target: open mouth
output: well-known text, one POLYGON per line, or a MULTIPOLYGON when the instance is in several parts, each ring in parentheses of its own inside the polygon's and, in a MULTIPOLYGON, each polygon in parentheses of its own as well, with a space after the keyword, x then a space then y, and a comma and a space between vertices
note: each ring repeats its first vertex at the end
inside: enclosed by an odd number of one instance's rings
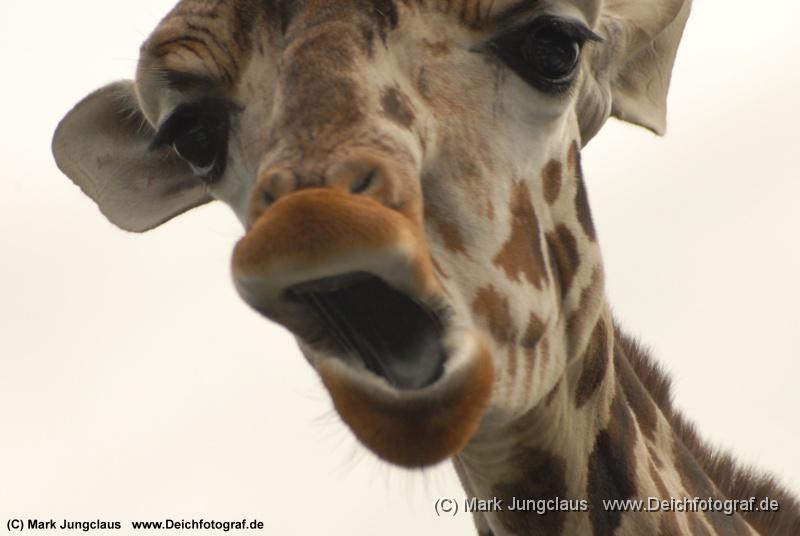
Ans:
POLYGON ((491 355, 480 332, 469 325, 460 325, 438 278, 422 232, 415 220, 366 196, 349 194, 335 189, 311 188, 282 197, 259 217, 233 249, 232 268, 234 282, 241 297, 264 316, 286 327, 296 336, 307 359, 319 375, 339 415, 363 444, 384 460, 407 467, 421 467, 437 463, 460 451, 474 435, 492 395, 494 371, 491 355))
POLYGON ((424 388, 436 382, 443 374, 447 353, 442 341, 443 329, 442 314, 390 286, 380 278, 365 272, 355 272, 293 285, 284 292, 284 299, 305 304, 316 314, 318 324, 312 345, 324 346, 336 355, 352 361, 385 380, 391 386, 399 390, 408 390, 424 388))

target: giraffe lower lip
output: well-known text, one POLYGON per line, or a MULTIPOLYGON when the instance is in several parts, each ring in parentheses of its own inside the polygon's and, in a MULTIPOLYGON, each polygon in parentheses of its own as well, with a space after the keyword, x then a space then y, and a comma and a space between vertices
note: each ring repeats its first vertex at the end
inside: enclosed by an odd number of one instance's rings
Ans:
POLYGON ((442 326, 439 317, 423 305, 391 287, 376 276, 364 273, 351 273, 297 285, 287 291, 287 298, 305 303, 316 312, 328 342, 343 354, 358 356, 366 369, 385 380, 392 386, 400 390, 417 389, 430 385, 442 376, 447 355, 442 342, 442 326))

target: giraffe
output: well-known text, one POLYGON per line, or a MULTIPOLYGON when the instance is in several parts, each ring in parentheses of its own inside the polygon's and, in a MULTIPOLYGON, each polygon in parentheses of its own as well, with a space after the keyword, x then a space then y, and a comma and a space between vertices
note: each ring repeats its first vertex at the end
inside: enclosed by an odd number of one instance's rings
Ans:
POLYGON ((58 165, 120 228, 141 233, 214 198, 230 205, 246 231, 231 255, 234 285, 244 301, 267 318, 288 328, 322 381, 343 421, 367 448, 389 462, 414 469, 451 459, 468 496, 496 505, 473 514, 478 534, 794 534, 800 532, 798 504, 768 478, 737 470, 730 459, 708 449, 670 404, 668 381, 647 355, 617 326, 605 297, 602 259, 585 188, 579 152, 612 116, 663 134, 670 73, 690 7, 689 0, 493 0, 264 0, 181 0, 143 45, 136 80, 113 83, 86 97, 60 123, 52 144, 58 165), (709 497, 734 499, 768 495, 781 501, 781 513, 621 512, 603 507, 603 499, 709 497), (509 508, 526 499, 556 500, 548 515, 509 508))

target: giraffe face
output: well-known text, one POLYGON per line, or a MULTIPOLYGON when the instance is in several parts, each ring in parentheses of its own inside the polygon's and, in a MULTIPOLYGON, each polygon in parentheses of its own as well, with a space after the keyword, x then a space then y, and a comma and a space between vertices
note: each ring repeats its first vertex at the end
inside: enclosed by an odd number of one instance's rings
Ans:
POLYGON ((336 409, 360 440, 382 458, 406 466, 425 466, 457 454, 487 420, 520 414, 545 397, 569 367, 569 347, 587 336, 579 328, 600 306, 585 297, 602 286, 602 271, 580 176, 579 149, 611 112, 611 101, 597 85, 590 61, 609 62, 596 33, 599 1, 465 2, 457 9, 434 2, 411 3, 377 0, 212 3, 182 0, 143 45, 135 83, 114 85, 89 97, 64 120, 53 144, 58 162, 117 225, 143 231, 184 210, 214 198, 229 204, 246 229, 232 256, 232 275, 239 294, 254 309, 291 330, 331 395, 336 409), (108 124, 109 137, 135 145, 151 159, 146 178, 117 189, 98 182, 84 166, 69 166, 82 156, 65 134, 96 123, 108 124), (120 207, 143 205, 157 195, 162 208, 128 216, 120 207), (172 181, 153 179, 166 169, 172 181))

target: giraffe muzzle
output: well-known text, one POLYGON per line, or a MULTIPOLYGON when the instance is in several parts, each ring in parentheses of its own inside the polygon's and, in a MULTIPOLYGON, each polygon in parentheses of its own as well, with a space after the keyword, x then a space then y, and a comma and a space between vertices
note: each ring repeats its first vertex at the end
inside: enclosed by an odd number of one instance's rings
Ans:
POLYGON ((373 199, 330 188, 306 189, 279 199, 256 220, 234 249, 232 264, 234 282, 241 297, 256 310, 293 332, 332 396, 335 407, 357 436, 379 456, 401 465, 419 466, 437 462, 457 452, 473 434, 490 395, 492 379, 492 364, 478 334, 452 327, 450 311, 435 273, 422 231, 408 216, 388 208, 373 199), (420 446, 418 438, 429 438, 429 443, 420 446))

